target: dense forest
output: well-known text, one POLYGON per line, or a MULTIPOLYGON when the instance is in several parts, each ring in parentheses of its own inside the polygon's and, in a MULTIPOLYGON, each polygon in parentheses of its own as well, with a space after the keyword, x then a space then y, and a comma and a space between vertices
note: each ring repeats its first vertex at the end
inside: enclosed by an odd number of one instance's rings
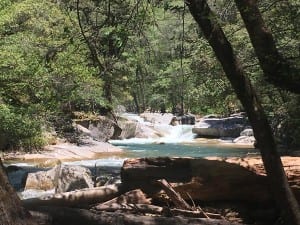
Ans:
MULTIPOLYGON (((139 113, 146 110, 196 114, 200 115, 213 114, 227 115, 243 109, 223 71, 221 66, 209 44, 186 6, 180 0, 164 1, 115 0, 101 1, 76 1, 62 0, 58 1, 2 0, 0 4, 0 87, 0 116, 2 123, 0 130, 0 149, 20 148, 29 149, 38 148, 51 141, 49 135, 45 135, 45 131, 50 132, 53 128, 59 133, 71 129, 70 122, 76 112, 83 112, 87 114, 104 114, 114 113, 120 105, 126 106, 126 110, 139 113)), ((291 148, 299 146, 300 134, 299 106, 300 100, 299 95, 277 86, 264 77, 253 47, 236 5, 233 1, 210 1, 208 2, 229 40, 261 99, 270 121, 277 140, 286 147, 291 148)), ((284 1, 267 0, 259 3, 259 8, 268 27, 272 32, 279 53, 295 68, 299 68, 299 28, 299 4, 298 0, 284 1)))
MULTIPOLYGON (((53 135, 63 135, 74 131, 71 120, 78 117, 92 117, 96 115, 104 115, 116 121, 120 107, 137 114, 146 111, 171 112, 178 115, 191 114, 201 115, 214 114, 226 116, 236 112, 246 112, 259 148, 273 198, 280 211, 283 221, 276 224, 300 224, 299 205, 289 185, 278 150, 279 145, 288 150, 299 149, 300 143, 300 79, 299 75, 300 67, 300 4, 298 0, 268 0, 264 1, 248 0, 174 0, 168 1, 144 0, 48 0, 0 0, 0 118, 2 123, 0 127, 0 150, 16 149, 28 151, 41 148, 53 140, 53 135)), ((10 224, 33 224, 21 221, 28 216, 23 210, 14 191, 9 185, 0 159, 0 190, 1 194, 0 211, 4 216, 2 221, 21 220, 10 224)))

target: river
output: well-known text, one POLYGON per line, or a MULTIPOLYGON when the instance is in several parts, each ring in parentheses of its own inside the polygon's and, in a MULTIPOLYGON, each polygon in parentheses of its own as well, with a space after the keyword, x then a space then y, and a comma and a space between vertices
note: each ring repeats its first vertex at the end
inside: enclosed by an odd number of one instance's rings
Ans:
MULTIPOLYGON (((219 140, 195 139, 195 136, 192 132, 192 125, 185 125, 171 126, 167 124, 152 124, 143 120, 135 115, 128 115, 128 117, 137 121, 141 124, 151 127, 160 133, 162 137, 156 138, 134 138, 122 140, 111 140, 110 143, 124 149, 124 154, 113 156, 113 155, 103 158, 91 160, 85 160, 63 163, 69 165, 79 165, 87 167, 91 169, 91 171, 96 168, 100 169, 102 174, 118 174, 119 171, 123 163, 126 158, 147 157, 161 157, 165 156, 176 157, 208 157, 212 156, 221 157, 242 157, 250 155, 255 155, 259 154, 258 151, 250 147, 239 147, 232 144, 232 140, 229 139, 225 140, 219 140)), ((27 198, 34 197, 49 193, 48 191, 44 192, 37 192, 34 190, 30 190, 19 193, 22 198, 27 198)), ((17 163, 16 165, 20 166, 29 172, 32 171, 41 170, 31 165, 26 165, 17 163)), ((54 192, 50 189, 50 193, 54 192)))

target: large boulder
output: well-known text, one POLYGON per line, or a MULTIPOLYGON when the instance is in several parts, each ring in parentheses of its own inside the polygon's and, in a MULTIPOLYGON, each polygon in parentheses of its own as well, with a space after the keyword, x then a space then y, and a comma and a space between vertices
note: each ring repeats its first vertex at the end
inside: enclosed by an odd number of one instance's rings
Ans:
POLYGON ((59 174, 58 173, 56 188, 56 192, 59 193, 67 192, 79 189, 88 188, 90 188, 94 187, 94 183, 92 179, 91 171, 88 169, 84 167, 78 166, 68 166, 64 165, 60 167, 59 174))
POLYGON ((98 141, 106 141, 121 134, 121 130, 117 124, 112 120, 106 117, 101 116, 97 116, 99 117, 91 119, 87 118, 81 119, 76 119, 74 120, 75 124, 75 128, 77 132, 83 136, 93 137, 92 138, 98 141))
POLYGON ((255 140, 254 136, 242 136, 235 138, 233 141, 233 143, 244 145, 254 145, 255 141, 255 140))
POLYGON ((66 192, 79 189, 88 188, 92 188, 94 185, 91 174, 90 170, 86 168, 79 166, 59 165, 47 171, 41 171, 33 173, 29 173, 26 181, 25 190, 31 189, 42 190, 46 190, 55 189, 57 193, 66 192))
POLYGON ((118 124, 122 130, 121 134, 116 138, 119 139, 140 138, 158 138, 164 135, 157 129, 156 128, 155 124, 159 126, 167 126, 170 119, 170 115, 164 115, 157 113, 143 113, 140 118, 134 115, 135 114, 130 114, 124 115, 118 119, 118 124))
POLYGON ((254 136, 253 129, 249 128, 245 129, 240 133, 240 136, 246 136, 251 137, 249 136, 254 136))
POLYGON ((30 189, 45 190, 55 189, 57 182, 57 174, 58 174, 60 169, 60 165, 46 171, 41 171, 30 173, 28 175, 26 181, 25 188, 23 189, 27 190, 30 189))
POLYGON ((241 132, 239 137, 235 138, 233 141, 233 143, 239 144, 254 145, 255 141, 255 137, 253 136, 254 134, 253 135, 253 130, 249 128, 245 129, 241 132))
POLYGON ((163 136, 163 134, 159 131, 154 128, 154 126, 150 126, 143 124, 138 124, 135 137, 138 138, 154 138, 152 139, 158 138, 163 136))
POLYGON ((120 120, 118 123, 122 131, 118 138, 121 139, 125 139, 134 138, 136 135, 136 131, 138 124, 138 122, 137 121, 127 120, 120 120))
POLYGON ((174 116, 173 114, 169 113, 163 113, 165 114, 157 113, 144 113, 140 115, 140 117, 144 118, 145 121, 154 124, 165 124, 169 125, 171 122, 174 116))
POLYGON ((210 118, 204 119, 200 122, 196 124, 192 131, 194 133, 201 137, 211 137, 215 138, 226 137, 232 137, 234 138, 240 136, 241 131, 243 131, 247 125, 247 121, 245 117, 241 116, 235 116, 237 117, 217 118, 210 118))

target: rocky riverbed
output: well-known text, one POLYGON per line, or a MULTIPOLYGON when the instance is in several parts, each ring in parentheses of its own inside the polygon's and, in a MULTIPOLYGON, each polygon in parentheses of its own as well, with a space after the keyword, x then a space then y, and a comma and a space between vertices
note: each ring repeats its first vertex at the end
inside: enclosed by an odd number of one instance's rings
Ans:
POLYGON ((30 153, 12 152, 3 154, 3 158, 5 162, 23 162, 30 163, 44 167, 54 166, 59 162, 65 162, 83 160, 89 160, 107 157, 112 156, 122 155, 123 151, 122 149, 111 144, 106 142, 102 142, 96 141, 92 139, 85 139, 85 142, 82 142, 82 144, 78 145, 66 142, 60 142, 54 145, 48 145, 42 150, 38 152, 30 153))
MULTIPOLYGON (((164 194, 154 194, 157 187, 151 180, 157 180, 164 179, 170 182, 173 188, 188 202, 193 199, 192 203, 201 206, 205 213, 210 216, 219 216, 223 221, 238 222, 245 224, 260 224, 267 225, 272 224, 278 216, 273 204, 269 204, 270 196, 267 185, 265 173, 261 159, 257 157, 232 157, 228 158, 216 157, 205 158, 152 158, 130 159, 126 160, 121 171, 121 181, 116 183, 112 186, 106 184, 93 188, 94 179, 91 172, 84 168, 62 165, 44 172, 28 174, 26 183, 27 187, 45 189, 42 183, 49 185, 57 194, 49 195, 45 198, 36 198, 22 201, 28 207, 43 205, 52 207, 66 205, 80 208, 80 204, 89 205, 99 204, 97 207, 98 213, 110 212, 114 210, 125 210, 125 213, 132 214, 133 218, 140 216, 140 212, 125 207, 135 203, 139 208, 140 198, 134 198, 135 202, 121 203, 122 209, 117 208, 119 203, 114 203, 110 201, 103 203, 94 201, 99 198, 108 200, 113 197, 120 196, 126 191, 141 189, 148 200, 144 204, 151 209, 156 208, 166 208, 176 211, 178 207, 164 194), (57 174, 65 174, 58 178, 57 174), (75 190, 85 187, 89 189, 75 190), (185 196, 188 190, 189 195, 185 196)), ((299 200, 300 166, 300 157, 281 157, 291 186, 299 200)), ((200 214, 196 209, 192 208, 189 214, 200 214)), ((94 210, 88 212, 93 216, 94 210)))

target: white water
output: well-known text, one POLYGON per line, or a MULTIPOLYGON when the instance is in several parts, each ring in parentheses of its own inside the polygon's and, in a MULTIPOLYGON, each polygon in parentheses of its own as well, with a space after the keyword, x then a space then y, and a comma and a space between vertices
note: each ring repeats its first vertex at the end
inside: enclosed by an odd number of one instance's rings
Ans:
POLYGON ((147 127, 155 131, 161 135, 161 137, 157 138, 133 138, 121 140, 110 140, 109 142, 112 144, 118 145, 127 144, 140 144, 163 143, 181 143, 192 142, 196 135, 192 133, 192 131, 193 125, 180 125, 174 126, 167 124, 158 123, 146 121, 142 118, 136 114, 130 114, 126 113, 121 116, 128 118, 126 119, 137 121, 138 125, 147 127))
POLYGON ((114 157, 111 157, 107 158, 92 160, 85 160, 70 162, 66 162, 62 164, 69 165, 76 165, 88 167, 93 168, 91 167, 96 167, 100 166, 105 167, 114 167, 119 168, 122 166, 125 159, 125 158, 114 157))
MULTIPOLYGON (((195 136, 192 132, 193 125, 182 125, 172 126, 167 124, 167 123, 151 122, 144 121, 144 119, 135 114, 125 114, 124 116, 129 119, 136 121, 142 126, 147 126, 148 130, 151 129, 162 135, 158 138, 134 138, 122 140, 111 140, 110 143, 124 147, 124 149, 127 153, 126 157, 141 157, 166 156, 193 156, 197 157, 212 156, 221 156, 225 155, 232 156, 248 154, 248 150, 244 149, 239 150, 237 149, 227 151, 226 149, 221 149, 204 146, 194 145, 180 145, 180 143, 192 143, 195 136), (155 144, 160 144, 165 142, 165 145, 152 145, 155 144)), ((96 167, 106 167, 112 171, 119 170, 124 162, 125 158, 113 157, 105 158, 93 160, 85 160, 63 163, 70 165, 79 165, 91 168, 92 170, 96 167)), ((52 194, 54 190, 43 191, 33 190, 28 190, 20 193, 19 194, 21 198, 29 198, 52 194)), ((29 166, 31 165, 18 163, 17 166, 31 167, 29 166)), ((250 154, 253 150, 249 150, 250 154)))

